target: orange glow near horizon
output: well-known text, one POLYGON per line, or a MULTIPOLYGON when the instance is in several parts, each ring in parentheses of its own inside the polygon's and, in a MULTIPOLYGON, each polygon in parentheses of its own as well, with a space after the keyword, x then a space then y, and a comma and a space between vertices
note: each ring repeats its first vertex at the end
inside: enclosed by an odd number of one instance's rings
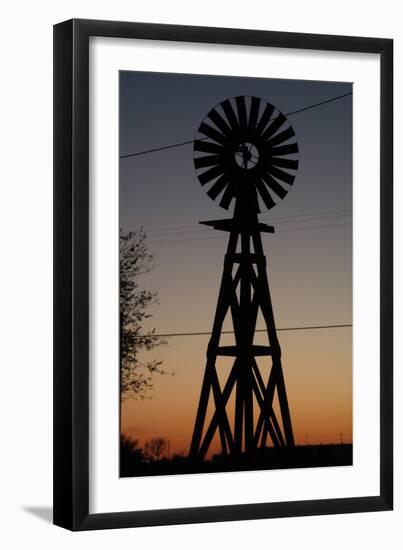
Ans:
MULTIPOLYGON (((349 323, 351 316, 351 226, 327 229, 314 235, 308 232, 290 234, 284 233, 265 238, 264 246, 268 263, 268 275, 277 328, 349 323)), ((296 445, 338 443, 342 438, 345 443, 352 443, 352 327, 316 330, 279 331, 278 336, 282 351, 282 364, 296 445)), ((177 453, 188 454, 204 372, 209 335, 199 336, 176 336, 167 339, 167 344, 144 353, 139 358, 143 363, 153 359, 162 360, 164 370, 172 374, 157 377, 151 398, 140 401, 129 399, 123 401, 121 409, 121 432, 142 444, 151 437, 163 437, 170 441, 170 455, 177 453)), ((226 240, 218 240, 187 243, 187 248, 178 243, 156 249, 150 248, 156 259, 155 269, 142 278, 141 282, 145 287, 158 290, 159 303, 153 306, 144 331, 154 328, 158 334, 202 332, 210 329, 215 310, 226 240)), ((217 370, 222 388, 232 362, 230 358, 219 358, 217 370)), ((271 357, 266 359, 266 366, 259 360, 263 377, 267 381, 271 357)), ((267 338, 264 332, 255 334, 255 344, 267 344, 267 338)), ((221 345, 232 344, 233 335, 221 335, 221 345)), ((217 436, 213 442, 208 456, 220 450, 217 436)), ((222 330, 232 331, 232 321, 227 317, 222 330)), ((257 328, 264 328, 264 322, 259 313, 257 328)), ((229 401, 230 418, 233 407, 229 401)))
MULTIPOLYGON (((314 331, 279 332, 282 349, 282 361, 293 426, 296 445, 339 443, 342 436, 344 443, 352 443, 352 405, 351 328, 314 331)), ((153 351, 153 355, 163 360, 164 369, 172 374, 157 377, 152 398, 142 400, 124 399, 121 410, 121 431, 124 435, 137 440, 141 446, 148 439, 161 436, 169 441, 171 457, 174 453, 188 454, 205 365, 205 352, 208 340, 207 336, 185 336, 170 338, 168 344, 153 351)), ((221 386, 229 373, 229 360, 217 365, 221 386)), ((217 436, 210 449, 209 456, 221 450, 217 436)), ((230 422, 233 414, 233 404, 230 400, 227 407, 230 422)), ((264 336, 259 334, 255 343, 265 343, 264 336)), ((267 380, 268 368, 262 366, 261 371, 267 380)), ((222 341, 224 345, 230 337, 225 335, 222 341)), ((272 364, 269 357, 266 364, 272 364)))

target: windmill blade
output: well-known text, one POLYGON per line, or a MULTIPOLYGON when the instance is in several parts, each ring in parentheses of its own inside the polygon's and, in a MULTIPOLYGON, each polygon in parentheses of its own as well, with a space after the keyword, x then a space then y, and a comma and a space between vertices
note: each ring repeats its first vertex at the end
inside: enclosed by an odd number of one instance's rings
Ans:
POLYGON ((264 132, 262 135, 263 138, 267 140, 279 130, 282 125, 286 122, 286 118, 281 112, 273 121, 264 132))
POLYGON ((238 121, 229 99, 226 99, 221 105, 230 125, 233 131, 237 131, 239 127, 238 121))
POLYGON ((194 158, 194 162, 196 169, 212 166, 216 165, 222 162, 222 157, 219 155, 208 155, 206 156, 194 158))
POLYGON ((285 155, 297 153, 299 151, 297 143, 293 143, 291 144, 285 145, 272 148, 265 149, 265 153, 270 157, 284 156, 285 155))
POLYGON ((256 131, 259 133, 263 132, 266 127, 267 124, 271 118, 274 111, 274 106, 268 103, 267 103, 262 115, 256 128, 256 131))
POLYGON ((229 207, 231 202, 235 195, 234 192, 234 187, 232 183, 229 183, 225 190, 223 195, 220 201, 220 206, 227 210, 228 210, 229 207))
POLYGON ((246 107, 245 96, 239 96, 235 98, 236 102, 239 121, 239 126, 241 131, 244 131, 247 127, 247 118, 246 107))
POLYGON ((294 136, 295 136, 295 132, 291 126, 285 130, 279 133, 268 141, 268 145, 273 147, 280 144, 294 136))
POLYGON ((267 209, 270 209, 275 206, 276 203, 275 203, 261 178, 258 178, 256 182, 256 187, 259 194, 267 209))
POLYGON ((208 115, 207 115, 218 128, 222 131, 224 135, 228 136, 232 131, 228 124, 227 123, 221 115, 214 109, 213 110, 212 109, 208 115))
POLYGON ((260 104, 260 98, 254 97, 252 97, 251 100, 250 114, 249 115, 248 127, 250 130, 254 129, 256 125, 259 112, 260 104))
POLYGON ((226 140, 226 136, 205 123, 204 121, 200 126, 199 131, 201 133, 205 135, 211 139, 219 143, 223 144, 226 140))
POLYGON ((273 176, 279 180, 288 184, 291 185, 293 184, 295 177, 295 176, 288 173, 275 167, 276 166, 269 166, 267 170, 273 176))
POLYGON ((277 195, 282 199, 286 196, 287 192, 275 179, 268 174, 262 174, 262 177, 266 185, 277 195))
POLYGON ((297 170, 298 168, 298 160, 281 158, 274 157, 270 157, 270 163, 274 166, 276 166, 290 169, 297 170))
POLYGON ((221 193, 228 183, 228 179, 227 175, 223 174, 213 185, 206 194, 212 199, 215 200, 218 196, 221 193))
POLYGON ((198 175, 199 180, 202 185, 204 185, 219 176, 223 173, 225 172, 225 167, 221 164, 220 164, 198 175))
POLYGON ((224 148, 216 143, 213 143, 204 139, 205 140, 195 140, 194 143, 194 151, 218 154, 222 153, 224 150, 224 148))

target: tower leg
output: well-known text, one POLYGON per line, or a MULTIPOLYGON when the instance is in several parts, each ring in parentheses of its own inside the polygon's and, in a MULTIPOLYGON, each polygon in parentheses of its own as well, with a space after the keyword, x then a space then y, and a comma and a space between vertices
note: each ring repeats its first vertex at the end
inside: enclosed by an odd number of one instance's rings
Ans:
POLYGON ((196 457, 200 447, 203 430, 207 409, 210 391, 209 370, 206 368, 204 376, 195 423, 191 444, 190 451, 190 456, 196 457))

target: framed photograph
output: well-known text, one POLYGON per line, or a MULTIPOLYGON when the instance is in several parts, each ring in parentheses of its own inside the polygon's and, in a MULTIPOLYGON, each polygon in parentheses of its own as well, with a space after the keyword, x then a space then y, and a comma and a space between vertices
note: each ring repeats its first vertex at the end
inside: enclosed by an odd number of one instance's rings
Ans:
POLYGON ((73 530, 79 530, 390 510, 393 505, 393 403, 392 399, 393 291, 393 42, 389 39, 318 35, 71 19, 54 27, 54 524, 73 530))

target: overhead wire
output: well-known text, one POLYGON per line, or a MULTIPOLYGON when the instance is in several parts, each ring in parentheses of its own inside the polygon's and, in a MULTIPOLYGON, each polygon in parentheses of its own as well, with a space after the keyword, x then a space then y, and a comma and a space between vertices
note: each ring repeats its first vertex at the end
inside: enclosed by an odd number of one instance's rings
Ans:
MULTIPOLYGON (((224 236, 214 236, 210 237, 199 237, 180 239, 171 240, 155 241, 148 241, 148 245, 167 244, 172 243, 176 243, 206 240, 223 239, 227 238, 224 236)), ((341 223, 339 224, 331 224, 318 226, 314 226, 308 227, 279 230, 275 233, 285 233, 290 232, 311 230, 324 229, 334 227, 342 227, 351 226, 351 223, 341 223)))
MULTIPOLYGON (((120 155, 120 159, 124 159, 128 158, 141 156, 147 154, 183 146, 185 145, 192 144, 195 140, 187 140, 184 141, 159 147, 149 149, 132 153, 124 154, 120 155)), ((348 92, 322 101, 287 113, 284 113, 285 116, 289 116, 297 114, 329 103, 344 98, 344 97, 352 95, 352 92, 348 92)))
MULTIPOLYGON (((314 325, 308 326, 296 326, 275 328, 277 332, 284 331, 316 330, 330 329, 349 328, 353 327, 352 323, 345 323, 341 324, 314 325)), ((136 338, 153 337, 158 338, 198 336, 207 336, 211 335, 211 331, 201 331, 199 332, 186 332, 166 333, 147 335, 140 335, 134 337, 136 338)), ((234 334, 234 331, 221 331, 222 335, 234 334)), ((262 333, 267 332, 267 329, 256 329, 255 332, 258 333, 262 333)))
MULTIPOLYGON (((336 217, 346 217, 352 214, 352 209, 345 209, 343 210, 339 210, 315 212, 301 214, 270 218, 270 222, 278 224, 283 224, 304 221, 302 218, 310 218, 305 221, 315 221, 321 217, 331 218, 336 217)), ((198 231, 211 231, 207 228, 203 228, 195 230, 194 228, 199 226, 197 223, 191 225, 145 228, 146 235, 154 235, 161 232, 165 235, 167 231, 184 232, 184 233, 198 231)))

